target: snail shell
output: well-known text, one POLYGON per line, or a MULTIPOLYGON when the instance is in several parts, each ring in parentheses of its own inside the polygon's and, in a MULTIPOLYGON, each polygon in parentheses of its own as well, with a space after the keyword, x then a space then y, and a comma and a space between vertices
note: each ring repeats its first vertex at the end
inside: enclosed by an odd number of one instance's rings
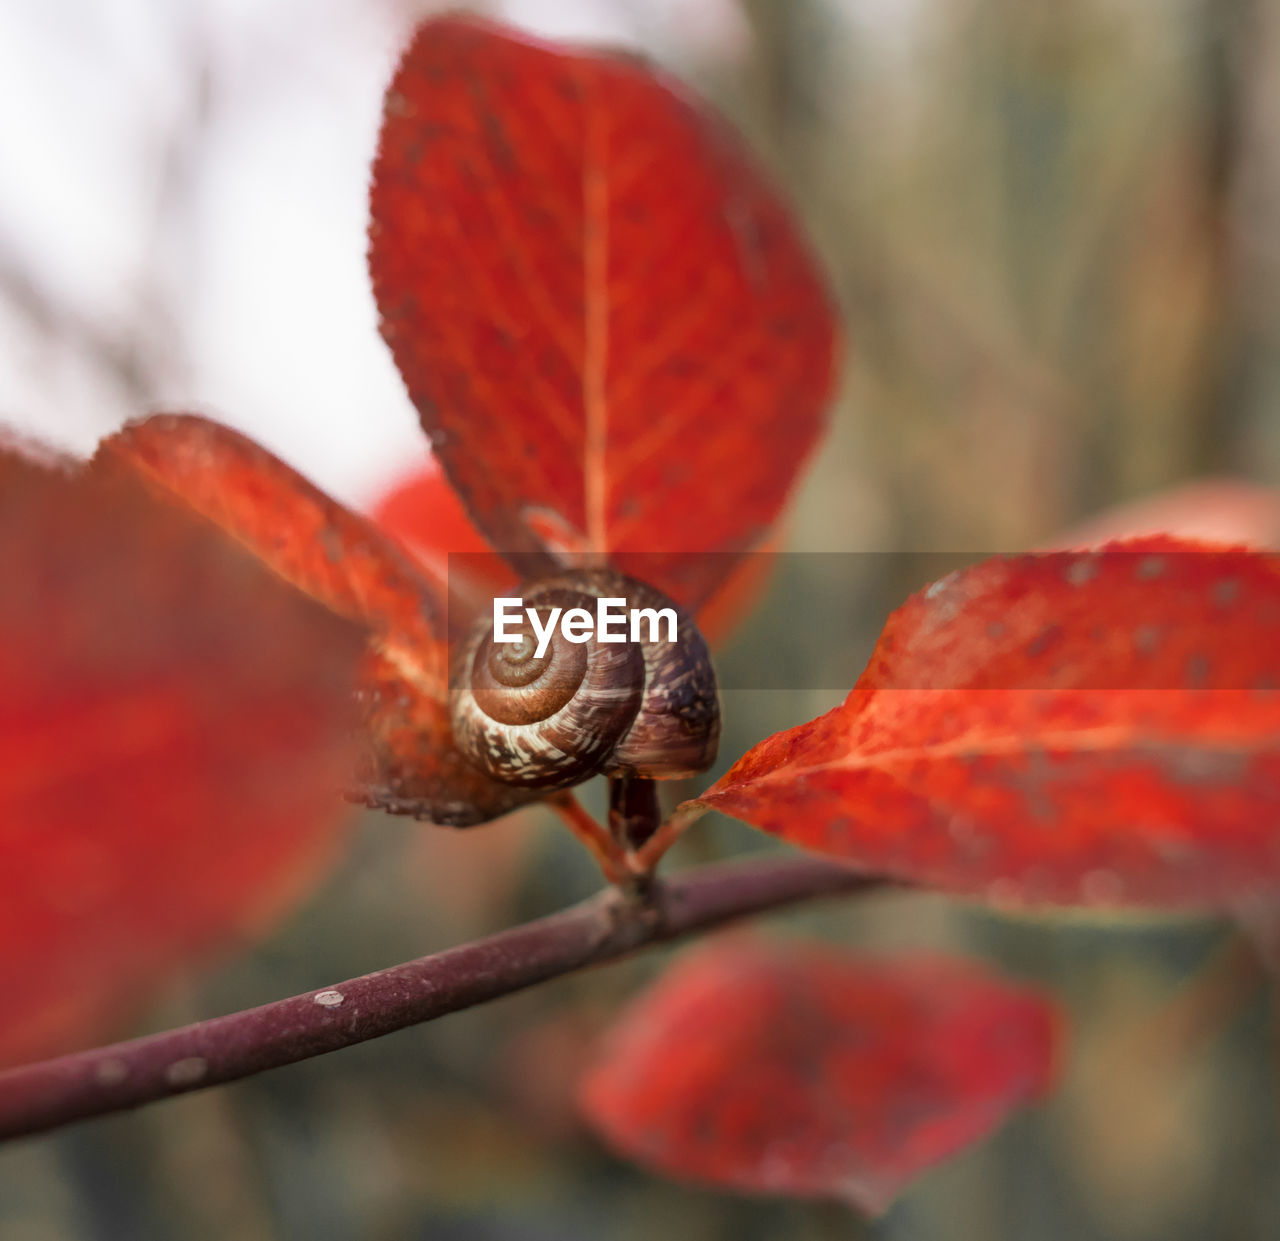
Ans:
POLYGON ((531 626, 518 643, 495 643, 491 616, 476 625, 458 653, 451 696, 451 716, 456 743, 465 757, 504 783, 553 790, 567 788, 597 774, 663 779, 696 774, 713 765, 719 743, 720 711, 715 676, 706 645, 695 624, 656 588, 611 570, 575 570, 528 583, 518 592, 525 606, 537 610, 545 623, 553 608, 585 608, 595 616, 597 598, 624 598, 627 608, 675 609, 676 641, 601 642, 596 634, 584 643, 568 642, 558 625, 543 656, 538 659, 531 626))

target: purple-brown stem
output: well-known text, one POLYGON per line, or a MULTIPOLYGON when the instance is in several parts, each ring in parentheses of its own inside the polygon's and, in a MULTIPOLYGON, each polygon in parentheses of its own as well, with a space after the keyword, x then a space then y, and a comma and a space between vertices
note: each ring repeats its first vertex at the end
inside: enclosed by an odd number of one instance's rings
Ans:
POLYGON ((608 812, 609 834, 625 852, 638 849, 651 839, 661 824, 661 812, 659 807, 656 783, 651 779, 623 776, 609 778, 609 808, 608 812))
POLYGON ((297 996, 149 1036, 0 1071, 0 1140, 18 1137, 222 1083, 333 1051, 494 999, 595 964, 620 958, 642 948, 803 900, 878 887, 882 881, 806 856, 702 867, 657 885, 643 904, 610 890, 561 912, 443 952, 297 996))

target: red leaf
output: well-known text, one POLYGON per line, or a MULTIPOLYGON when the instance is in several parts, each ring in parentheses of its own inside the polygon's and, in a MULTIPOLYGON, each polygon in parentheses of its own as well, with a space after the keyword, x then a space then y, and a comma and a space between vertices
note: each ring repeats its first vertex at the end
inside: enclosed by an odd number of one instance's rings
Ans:
POLYGON ((413 554, 419 566, 442 591, 481 605, 518 584, 516 573, 498 554, 494 553, 476 527, 434 458, 428 458, 427 464, 399 481, 376 505, 371 515, 381 528, 391 533, 413 554))
MULTIPOLYGON (((405 478, 380 500, 373 513, 374 520, 413 552, 422 570, 455 595, 483 606, 516 585, 516 576, 504 560, 489 549, 434 460, 405 478)), ((768 545, 759 552, 743 558, 697 613, 699 628, 712 646, 724 644, 747 616, 767 584, 777 547, 768 545)))
POLYGON ((732 555, 754 546, 769 529, 820 431, 834 373, 835 327, 824 286, 786 211, 733 135, 677 84, 629 56, 566 51, 470 18, 447 16, 420 25, 389 89, 372 187, 370 267, 383 330, 436 454, 493 546, 515 555, 554 549, 611 553, 616 563, 694 608, 732 567, 732 555))
POLYGON ((43 468, 0 449, 0 668, 0 1062, 14 1062, 81 1043, 133 1013, 182 967, 264 929, 306 892, 332 858, 349 813, 334 790, 350 761, 351 693, 362 640, 359 632, 284 586, 222 537, 147 497, 135 481, 43 468))
POLYGON ((372 522, 342 507, 250 439, 216 423, 193 415, 160 415, 132 424, 104 442, 99 455, 127 463, 171 499, 199 513, 248 547, 278 574, 339 615, 363 623, 370 633, 362 687, 369 744, 361 761, 352 795, 369 805, 456 827, 489 820, 533 799, 535 794, 496 783, 464 759, 453 745, 448 715, 447 620, 440 590, 427 581, 403 549, 372 522))
POLYGON ((991 560, 953 574, 908 601, 888 622, 866 671, 845 703, 821 718, 769 738, 746 755, 700 800, 790 841, 892 876, 1000 901, 1217 907, 1278 890, 1280 874, 1280 560, 1267 555, 1158 540, 1112 545, 1104 552, 1046 554, 991 560))
POLYGON ((774 945, 741 938, 697 949, 682 960, 624 1014, 580 1095, 588 1118, 620 1152, 668 1175, 746 1191, 842 1199, 871 1212, 880 1212, 916 1174, 993 1131, 1015 1107, 1047 1089, 1053 1060, 1055 1012, 1045 1000, 957 960, 917 956, 865 960, 815 944, 774 945))

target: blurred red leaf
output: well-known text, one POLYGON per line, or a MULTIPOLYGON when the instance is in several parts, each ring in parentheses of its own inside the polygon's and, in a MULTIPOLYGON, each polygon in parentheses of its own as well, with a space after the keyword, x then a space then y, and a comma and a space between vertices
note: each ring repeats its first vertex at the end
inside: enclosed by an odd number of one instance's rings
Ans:
POLYGON ((1049 545, 1053 549, 1095 547, 1113 540, 1164 534, 1184 538, 1269 549, 1280 547, 1280 492, 1242 480, 1224 477, 1201 479, 1114 507, 1072 528, 1049 545))
POLYGON ((534 564, 542 551, 611 553, 614 562, 694 608, 769 529, 820 431, 834 376, 835 324, 824 286, 786 211, 732 133, 674 83, 630 56, 565 51, 469 17, 445 17, 421 24, 388 92, 371 196, 370 268, 385 337, 437 455, 479 526, 497 549, 534 564))
POLYGON ((425 464, 408 474, 379 499, 371 517, 413 553, 420 566, 441 589, 481 604, 517 584, 516 572, 492 550, 475 525, 434 457, 428 457, 425 464))
MULTIPOLYGON (((374 520, 413 552, 424 571, 454 595, 481 606, 517 584, 516 574, 498 554, 491 552, 434 459, 400 481, 379 501, 372 514, 374 520)), ((744 557, 700 609, 696 619, 705 638, 714 645, 724 644, 747 616, 767 585, 776 551, 773 539, 758 552, 744 557)))
POLYGON ((1043 554, 990 560, 951 575, 915 596, 891 617, 858 684, 842 705, 818 719, 767 739, 742 758, 700 801, 805 847, 836 855, 868 870, 998 901, 1221 907, 1278 890, 1280 876, 1280 561, 1271 556, 1163 539, 1111 545, 1101 552, 1043 554))
POLYGON ((351 694, 363 635, 280 583, 221 536, 146 496, 135 480, 40 466, 0 447, 0 668, 0 1062, 16 1062, 88 1040, 133 1013, 183 966, 262 930, 306 892, 332 858, 349 814, 335 790, 350 762, 351 694))
POLYGON ((623 1154, 672 1176, 746 1191, 841 1199, 879 1213, 916 1174, 993 1131, 1018 1105, 1043 1093, 1052 1075, 1055 1017, 1052 1005, 1030 991, 1011 986, 960 960, 920 956, 864 959, 815 944, 771 944, 741 937, 695 949, 625 1012, 580 1091, 590 1122, 623 1154))
POLYGON ((173 501, 198 513, 244 544, 276 573, 336 613, 367 626, 370 637, 361 685, 367 740, 351 794, 368 805, 455 827, 491 820, 537 795, 494 782, 464 759, 454 746, 448 717, 447 614, 441 589, 428 581, 401 546, 369 520, 342 507, 256 443, 224 426, 194 415, 158 415, 130 425, 104 442, 99 455, 128 464, 173 501))

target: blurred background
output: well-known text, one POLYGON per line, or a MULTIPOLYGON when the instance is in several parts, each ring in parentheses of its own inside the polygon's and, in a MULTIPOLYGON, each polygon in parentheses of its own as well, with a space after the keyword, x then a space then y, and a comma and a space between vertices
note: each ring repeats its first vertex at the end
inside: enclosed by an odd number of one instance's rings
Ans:
MULTIPOLYGON (((721 104, 788 189, 826 261, 846 314, 853 360, 829 437, 787 523, 788 548, 886 555, 786 557, 767 596, 722 656, 726 668, 785 658, 807 686, 868 650, 885 615, 919 580, 922 553, 982 554, 1038 545, 1099 510, 1209 474, 1280 483, 1280 7, 1266 0, 513 0, 475 7, 545 33, 641 47, 721 104), (798 597, 822 598, 831 636, 799 643, 781 622, 798 597)), ((928 896, 892 895, 772 920, 858 946, 929 944, 972 952, 1056 989, 1073 1014, 1072 1041, 1056 1098, 921 1181, 880 1222, 864 1224, 839 1207, 750 1201, 666 1184, 609 1157, 576 1124, 573 1075, 618 1003, 661 966, 661 953, 242 1084, 0 1150, 0 1240, 275 1239, 803 1238, 1263 1239, 1280 1235, 1280 1136, 1270 1010, 1253 958, 1224 925, 1008 921, 928 896)), ((0 419, 83 454, 125 419, 158 407, 202 409, 249 432, 337 496, 366 508, 425 457, 425 443, 380 338, 364 269, 365 187, 384 86, 406 32, 431 6, 386 0, 6 0, 0 8, 0 419)), ((327 984, 551 910, 599 886, 586 855, 535 812, 461 835, 374 816, 358 821, 341 868, 268 943, 175 987, 136 1029, 155 1029, 327 984)), ((832 692, 728 694, 725 757, 832 704, 832 692)), ((746 828, 716 821, 681 845, 677 864, 766 847, 746 828)))

